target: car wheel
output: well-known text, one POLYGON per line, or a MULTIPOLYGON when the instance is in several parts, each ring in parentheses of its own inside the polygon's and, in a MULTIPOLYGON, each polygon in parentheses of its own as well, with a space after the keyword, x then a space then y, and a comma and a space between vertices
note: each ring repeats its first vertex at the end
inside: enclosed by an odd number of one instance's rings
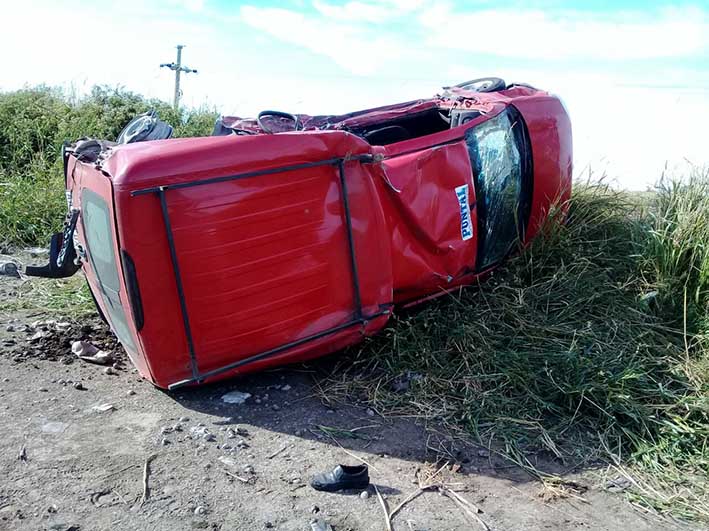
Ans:
POLYGON ((506 84, 503 79, 495 77, 488 77, 486 78, 478 78, 455 85, 455 87, 476 92, 494 92, 506 89, 506 84))

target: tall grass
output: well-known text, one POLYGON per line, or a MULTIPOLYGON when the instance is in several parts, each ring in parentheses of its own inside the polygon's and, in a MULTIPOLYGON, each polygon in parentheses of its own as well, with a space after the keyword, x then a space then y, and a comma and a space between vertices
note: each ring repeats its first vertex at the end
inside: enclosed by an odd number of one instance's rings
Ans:
POLYGON ((76 99, 58 89, 40 86, 12 92, 0 93, 0 246, 46 244, 50 234, 60 228, 66 208, 63 193, 63 180, 60 156, 61 145, 64 140, 72 141, 85 136, 111 140, 115 140, 123 127, 135 116, 150 109, 157 110, 161 118, 174 126, 176 136, 202 136, 210 133, 217 113, 206 109, 176 111, 168 104, 117 88, 95 87, 88 96, 76 99))
POLYGON ((608 460, 633 479, 636 501, 659 511, 709 520, 709 491, 706 480, 709 469, 709 350, 706 339, 709 310, 707 305, 709 198, 706 172, 685 183, 663 183, 650 205, 639 205, 637 199, 597 183, 578 184, 571 198, 567 223, 550 218, 545 234, 479 286, 460 290, 425 306, 419 312, 398 316, 384 333, 353 352, 345 367, 334 373, 328 390, 332 396, 362 396, 369 405, 386 414, 403 415, 444 423, 473 434, 481 444, 490 444, 543 480, 550 478, 532 466, 530 454, 540 453, 573 468, 608 460))

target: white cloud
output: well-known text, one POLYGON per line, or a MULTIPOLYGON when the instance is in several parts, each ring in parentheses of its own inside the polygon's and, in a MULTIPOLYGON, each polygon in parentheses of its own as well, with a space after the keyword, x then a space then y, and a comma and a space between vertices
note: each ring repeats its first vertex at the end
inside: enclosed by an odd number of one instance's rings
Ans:
POLYGON ((192 12, 200 12, 204 10, 205 4, 205 0, 183 0, 183 4, 186 9, 192 12))
POLYGON ((365 3, 357 1, 348 2, 342 5, 336 5, 321 1, 315 0, 312 6, 325 17, 336 20, 352 22, 362 22, 381 23, 387 21, 397 13, 385 5, 365 3))
POLYGON ((404 53, 404 49, 399 41, 377 31, 373 31, 366 26, 334 21, 323 22, 322 18, 308 16, 294 11, 278 8, 263 8, 251 6, 243 6, 240 12, 241 18, 245 23, 282 41, 302 47, 320 55, 326 56, 345 69, 355 74, 362 75, 374 73, 383 65, 404 53))
POLYGON ((360 22, 366 22, 378 24, 383 24, 395 18, 403 16, 412 11, 419 9, 423 4, 423 0, 388 0, 363 2, 354 0, 340 5, 333 4, 320 0, 313 0, 313 6, 320 14, 329 19, 353 23, 360 22))
POLYGON ((535 59, 565 59, 570 58, 604 60, 619 60, 661 58, 701 55, 709 51, 709 15, 698 8, 668 8, 656 10, 614 12, 601 15, 577 12, 564 12, 552 15, 540 10, 528 9, 490 9, 475 11, 457 11, 445 6, 435 6, 418 15, 420 24, 428 30, 427 42, 430 46, 505 57, 535 59))

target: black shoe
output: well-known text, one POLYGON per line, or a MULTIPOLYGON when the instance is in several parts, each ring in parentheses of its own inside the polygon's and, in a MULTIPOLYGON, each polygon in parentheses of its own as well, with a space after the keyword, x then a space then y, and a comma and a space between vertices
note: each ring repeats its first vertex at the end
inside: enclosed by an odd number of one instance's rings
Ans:
POLYGON ((315 489, 321 491, 333 492, 341 490, 354 489, 365 489, 369 484, 368 466, 364 465, 350 466, 342 465, 338 465, 332 471, 315 475, 311 482, 311 486, 315 489))

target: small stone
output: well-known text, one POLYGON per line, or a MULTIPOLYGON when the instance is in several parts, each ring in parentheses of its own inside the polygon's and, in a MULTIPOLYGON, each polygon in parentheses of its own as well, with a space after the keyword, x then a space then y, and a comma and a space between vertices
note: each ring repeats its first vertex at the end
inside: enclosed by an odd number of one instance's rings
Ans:
POLYGON ((254 474, 255 472, 255 470, 253 466, 251 465, 245 465, 242 469, 244 473, 249 474, 254 474))
POLYGON ((232 439, 236 437, 237 435, 235 431, 231 428, 228 428, 226 431, 226 437, 230 439, 232 439))
POLYGON ((98 405, 91 408, 95 411, 100 412, 104 412, 111 411, 116 409, 114 405, 109 403, 105 403, 105 404, 98 405))
POLYGON ((365 490, 360 493, 360 498, 363 499, 368 499, 369 497, 369 492, 366 490, 365 490))
POLYGON ((182 432, 183 430, 183 428, 182 424, 178 423, 177 423, 172 426, 172 430, 176 432, 182 432))
POLYGON ((270 529, 274 528, 274 524, 272 522, 268 521, 267 521, 265 522, 264 523, 264 528, 269 529, 270 529))
POLYGON ((294 433, 295 436, 300 437, 303 435, 303 430, 297 429, 294 433))
POLYGON ((216 437, 203 425, 199 425, 191 428, 190 432, 193 439, 200 438, 206 441, 211 442, 215 441, 216 437))
POLYGON ((42 387, 37 390, 40 392, 46 392, 49 390, 47 389, 48 388, 42 387))
POLYGON ((222 401, 226 403, 240 405, 246 402, 247 399, 251 397, 250 393, 241 392, 237 390, 235 390, 225 394, 221 397, 222 401))
POLYGON ((13 332, 15 331, 15 327, 13 325, 9 324, 10 325, 7 325, 5 329, 6 329, 7 332, 13 332))
POLYGON ((165 435, 166 434, 172 433, 173 429, 172 427, 167 426, 163 426, 161 429, 161 434, 165 435))
POLYGON ((43 338, 47 335, 45 332, 39 331, 34 334, 34 335, 30 337, 29 341, 32 343, 36 342, 43 338))
POLYGON ((280 407, 278 405, 274 404, 273 403, 272 408, 275 411, 279 411, 280 409, 280 407))
POLYGON ((368 416, 374 416, 375 414, 374 410, 370 409, 367 409, 366 412, 368 416))
POLYGON ((185 416, 183 416, 178 419, 178 420, 183 423, 185 423, 189 421, 189 418, 185 416))
POLYGON ((47 508, 47 512, 52 513, 56 513, 58 510, 58 508, 56 504, 52 504, 47 508))
POLYGON ((286 384, 281 387, 281 391, 288 391, 292 389, 292 387, 290 385, 286 384))
POLYGON ((79 390, 87 390, 81 382, 75 382, 73 385, 74 389, 79 390))
POLYGON ((194 514, 197 515, 202 515, 206 513, 206 508, 202 506, 197 506, 194 511, 194 514))
POLYGON ((129 396, 132 396, 136 394, 137 393, 133 390, 132 389, 128 390, 126 394, 129 396))
POLYGON ((290 480, 290 483, 296 485, 294 484, 299 484, 301 481, 301 479, 299 478, 294 478, 290 480))
POLYGON ((110 366, 108 367, 106 367, 103 372, 107 375, 118 375, 118 371, 114 368, 110 366))
POLYGON ((261 402, 261 399, 257 398, 253 401, 257 404, 261 404, 262 400, 261 402))
POLYGON ((316 514, 319 512, 320 512, 320 508, 316 505, 313 505, 310 510, 311 513, 316 514))
POLYGON ((161 444, 162 446, 166 446, 172 442, 164 436, 161 440, 161 444))
POLYGON ((484 449, 480 449, 479 451, 478 449, 477 456, 485 458, 490 456, 490 452, 484 449))

